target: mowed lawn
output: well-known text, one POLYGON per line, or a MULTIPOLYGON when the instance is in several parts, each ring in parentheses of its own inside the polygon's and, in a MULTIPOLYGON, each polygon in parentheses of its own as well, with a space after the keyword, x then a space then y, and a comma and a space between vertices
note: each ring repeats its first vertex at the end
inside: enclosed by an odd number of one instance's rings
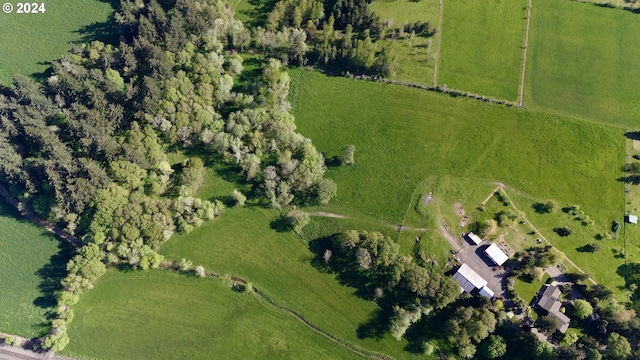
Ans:
POLYGON ((84 0, 80 1, 66 0, 46 0, 45 5, 45 12, 37 14, 17 14, 17 1, 8 1, 15 6, 11 14, 1 13, 0 32, 0 82, 10 84, 15 73, 20 73, 27 76, 43 73, 48 67, 48 62, 59 58, 70 49, 69 42, 78 42, 94 40, 96 36, 101 36, 104 30, 110 30, 111 25, 103 26, 114 11, 112 3, 117 5, 117 1, 84 0))
POLYGON ((0 268, 0 332, 15 334, 25 337, 38 337, 44 335, 48 330, 47 312, 52 310, 55 305, 55 299, 53 293, 64 274, 64 268, 72 252, 70 247, 39 227, 24 220, 2 201, 0 201, 0 268))
POLYGON ((162 270, 123 272, 111 270, 96 283, 93 290, 86 291, 79 304, 75 306, 76 316, 69 329, 70 345, 64 350, 65 354, 79 358, 122 359, 354 359, 360 357, 316 333, 294 318, 276 310, 252 294, 235 292, 221 281, 216 279, 203 279, 162 270))
POLYGON ((640 127, 640 87, 636 84, 640 74, 640 38, 631 34, 640 34, 640 17, 628 11, 613 9, 570 1, 534 0, 527 64, 527 73, 524 104, 529 107, 571 115, 633 129, 640 127))
POLYGON ((548 114, 489 104, 465 98, 457 98, 412 88, 325 76, 316 72, 295 72, 291 73, 293 81, 292 101, 299 131, 313 140, 318 149, 329 157, 339 154, 346 145, 355 144, 355 167, 331 168, 327 175, 338 183, 338 196, 333 202, 333 206, 350 208, 363 213, 400 223, 409 206, 415 205, 412 196, 417 186, 428 176, 445 175, 473 179, 480 182, 501 181, 519 190, 536 196, 589 207, 620 211, 623 200, 618 179, 624 159, 624 136, 621 130, 602 125, 548 114))
POLYGON ((479 94, 512 101, 517 101, 521 72, 522 49, 526 25, 526 0, 489 0, 485 1, 463 0, 455 1, 444 1, 444 16, 438 78, 438 85, 479 94))
POLYGON ((244 278, 280 305, 290 308, 321 329, 341 339, 370 350, 383 352, 396 357, 408 354, 403 351, 404 341, 399 342, 387 335, 382 340, 358 338, 357 331, 360 325, 367 323, 376 310, 376 306, 372 301, 355 296, 355 288, 341 285, 336 279, 335 275, 323 273, 312 265, 312 260, 315 256, 309 249, 308 245, 292 232, 277 232, 271 228, 271 224, 276 218, 277 212, 258 207, 230 208, 218 219, 204 224, 189 234, 175 236, 162 246, 161 251, 168 259, 177 260, 184 258, 190 259, 194 265, 203 265, 206 269, 222 274, 227 274, 244 278))

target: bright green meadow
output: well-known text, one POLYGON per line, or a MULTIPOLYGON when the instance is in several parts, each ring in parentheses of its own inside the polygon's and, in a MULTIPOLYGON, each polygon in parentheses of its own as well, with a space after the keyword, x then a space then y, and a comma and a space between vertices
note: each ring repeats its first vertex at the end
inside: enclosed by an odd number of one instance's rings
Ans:
POLYGON ((296 319, 271 307, 264 301, 251 294, 235 292, 220 280, 208 278, 202 279, 161 270, 126 272, 111 270, 96 283, 94 289, 85 293, 81 302, 75 308, 76 316, 69 329, 69 335, 72 340, 65 351, 67 355, 83 358, 120 359, 349 359, 360 357, 314 332, 296 319))
POLYGON ((37 337, 46 334, 48 327, 47 313, 53 310, 55 303, 53 291, 57 289, 59 282, 64 275, 64 267, 72 252, 69 246, 56 239, 53 235, 41 228, 24 220, 17 214, 4 202, 0 200, 0 230, 3 234, 0 238, 0 332, 8 333, 28 337, 37 337))
POLYGON ((293 83, 292 100, 299 130, 306 136, 328 157, 338 155, 343 147, 352 143, 356 148, 356 166, 331 168, 327 175, 338 183, 338 195, 332 206, 346 208, 400 224, 409 208, 414 205, 414 190, 427 177, 441 175, 472 179, 478 183, 500 181, 523 192, 560 201, 609 210, 619 210, 623 197, 617 177, 623 161, 624 139, 622 132, 605 126, 553 115, 488 104, 464 98, 455 98, 427 91, 399 86, 329 77, 314 72, 298 71, 292 73, 293 83))
POLYGON ((640 38, 630 35, 640 33, 640 17, 628 11, 613 9, 571 1, 535 0, 532 12, 532 22, 529 43, 524 104, 529 107, 561 113, 622 127, 636 129, 640 124, 640 90, 636 81, 640 76, 640 38))
POLYGON ((526 0, 497 0, 481 1, 467 0, 465 1, 444 1, 444 20, 441 38, 441 47, 438 78, 438 85, 450 88, 513 101, 517 100, 519 86, 521 75, 522 49, 526 25, 526 0))
POLYGON ((120 3, 116 1, 98 0, 46 0, 45 5, 45 12, 36 14, 17 14, 17 1, 9 1, 13 6, 13 12, 9 14, 1 13, 0 32, 0 82, 7 84, 11 83, 14 73, 39 76, 49 68, 48 62, 59 58, 70 49, 69 42, 91 41, 106 35, 111 31, 111 24, 107 24, 108 19, 114 10, 112 6, 120 3))
POLYGON ((227 274, 244 278, 278 304, 294 310, 317 327, 341 339, 365 348, 402 357, 405 341, 399 342, 387 335, 382 340, 370 339, 359 339, 357 332, 359 326, 368 322, 370 317, 375 314, 376 306, 370 299, 364 299, 354 295, 355 289, 340 284, 333 274, 324 273, 311 264, 316 256, 302 239, 291 232, 279 232, 272 229, 272 223, 277 217, 277 213, 263 208, 248 206, 250 207, 229 209, 219 219, 204 224, 189 234, 175 236, 162 246, 161 253, 171 260, 190 259, 194 265, 202 265, 208 270, 221 274, 227 274))

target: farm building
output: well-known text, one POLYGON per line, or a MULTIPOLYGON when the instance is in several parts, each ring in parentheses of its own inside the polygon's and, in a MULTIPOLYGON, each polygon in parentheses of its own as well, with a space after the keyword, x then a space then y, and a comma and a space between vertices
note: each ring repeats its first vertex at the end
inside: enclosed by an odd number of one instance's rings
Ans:
POLYGON ((561 303, 558 299, 561 293, 560 287, 553 285, 548 285, 537 303, 539 307, 545 310, 552 316, 556 319, 558 326, 558 330, 563 333, 567 330, 569 326, 570 320, 567 316, 560 311, 561 303))
POLYGON ((472 232, 470 232, 464 235, 464 237, 469 241, 475 244, 475 245, 479 245, 482 241, 482 239, 477 235, 472 232))
POLYGON ((497 266, 501 266, 505 262, 508 260, 508 256, 495 244, 491 244, 484 252, 497 266))
POLYGON ((458 270, 454 275, 454 277, 460 284, 461 288, 461 292, 464 291, 470 293, 477 289, 480 295, 488 298, 492 298, 494 294, 492 290, 487 287, 487 281, 478 274, 466 264, 463 263, 458 270))
POLYGON ((632 214, 628 214, 630 215, 627 215, 627 222, 633 224, 637 224, 638 222, 638 216, 632 214))

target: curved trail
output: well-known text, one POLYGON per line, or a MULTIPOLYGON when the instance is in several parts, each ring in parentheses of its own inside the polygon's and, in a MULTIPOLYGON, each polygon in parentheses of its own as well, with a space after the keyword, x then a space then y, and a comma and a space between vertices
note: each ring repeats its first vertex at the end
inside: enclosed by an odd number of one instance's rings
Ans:
MULTIPOLYGON (((398 231, 407 231, 426 232, 432 229, 426 228, 418 228, 407 226, 406 225, 389 223, 388 226, 392 227, 398 231)), ((343 215, 329 212, 318 211, 308 213, 311 216, 320 217, 324 217, 342 219, 348 219, 351 217, 343 215)))
MULTIPOLYGON (((392 358, 388 356, 371 352, 344 341, 322 330, 307 320, 301 315, 293 310, 278 304, 271 299, 252 284, 251 289, 252 293, 259 297, 259 299, 264 301, 270 306, 276 310, 292 317, 299 321, 316 333, 328 339, 354 353, 366 358, 376 360, 391 360, 392 358)), ((233 276, 222 275, 212 272, 207 272, 206 277, 222 280, 230 280, 234 283, 230 286, 233 288, 237 283, 247 286, 249 282, 242 278, 233 276)), ((175 266, 173 262, 168 262, 161 265, 162 268, 173 271, 175 266)))

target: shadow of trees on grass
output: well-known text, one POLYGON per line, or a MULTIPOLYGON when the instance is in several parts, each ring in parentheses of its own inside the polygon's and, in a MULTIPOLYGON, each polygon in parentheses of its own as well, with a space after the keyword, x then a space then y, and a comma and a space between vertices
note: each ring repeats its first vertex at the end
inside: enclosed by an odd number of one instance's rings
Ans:
POLYGON ((46 317, 50 320, 55 317, 56 295, 58 291, 62 290, 61 281, 67 275, 66 266, 68 262, 76 253, 75 247, 65 241, 59 240, 58 252, 50 257, 49 262, 37 271, 36 274, 40 279, 38 286, 41 295, 34 300, 33 304, 38 307, 49 310, 46 317))

